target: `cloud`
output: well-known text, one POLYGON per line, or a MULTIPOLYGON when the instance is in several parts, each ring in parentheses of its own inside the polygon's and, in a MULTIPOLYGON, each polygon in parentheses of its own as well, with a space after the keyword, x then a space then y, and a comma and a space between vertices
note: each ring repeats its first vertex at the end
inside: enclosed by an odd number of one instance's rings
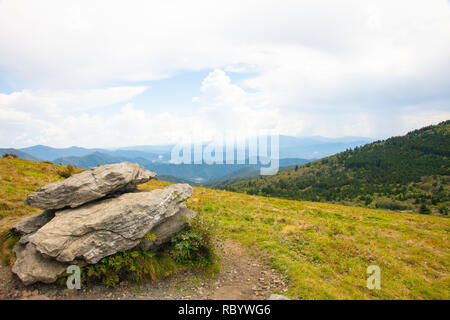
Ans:
POLYGON ((82 113, 78 115, 68 115, 56 121, 49 118, 37 118, 36 116, 20 112, 4 114, 0 108, 0 120, 8 119, 0 129, 0 145, 8 146, 23 147, 38 144, 43 144, 58 147, 65 147, 74 145, 86 147, 102 147, 113 148, 122 146, 173 143, 179 142, 180 137, 186 137, 186 132, 192 131, 199 121, 198 117, 181 117, 165 112, 154 114, 136 108, 130 102, 118 111, 105 114, 96 114, 82 113))
POLYGON ((302 128, 302 120, 291 117, 287 114, 282 114, 280 110, 273 105, 269 105, 261 93, 249 93, 236 84, 231 83, 230 77, 222 70, 216 69, 210 73, 203 81, 201 87, 201 95, 193 100, 201 104, 201 113, 205 123, 214 124, 217 133, 233 132, 249 136, 258 134, 263 131, 267 132, 269 131, 294 135, 298 134, 302 128))
POLYGON ((20 110, 32 113, 45 113, 49 116, 58 116, 64 113, 83 111, 122 102, 129 100, 148 89, 146 86, 123 86, 119 87, 115 87, 100 89, 64 90, 24 90, 7 94, 0 94, 0 111, 8 109, 20 110))

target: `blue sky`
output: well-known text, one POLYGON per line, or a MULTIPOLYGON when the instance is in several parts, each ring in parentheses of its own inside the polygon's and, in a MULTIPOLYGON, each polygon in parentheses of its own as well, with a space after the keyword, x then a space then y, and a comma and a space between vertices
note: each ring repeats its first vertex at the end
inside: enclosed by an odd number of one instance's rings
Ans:
POLYGON ((163 2, 137 0, 112 2, 104 0, 85 1, 43 0, 38 2, 21 0, 2 0, 0 4, 0 147, 21 147, 35 145, 101 147, 172 143, 194 137, 205 140, 226 131, 239 135, 253 135, 267 130, 287 135, 320 135, 329 137, 358 136, 381 138, 403 134, 413 129, 450 119, 450 42, 442 39, 450 39, 450 4, 443 0, 419 1, 367 1, 345 0, 338 4, 331 0, 307 1, 229 1, 225 2, 168 0, 163 2))

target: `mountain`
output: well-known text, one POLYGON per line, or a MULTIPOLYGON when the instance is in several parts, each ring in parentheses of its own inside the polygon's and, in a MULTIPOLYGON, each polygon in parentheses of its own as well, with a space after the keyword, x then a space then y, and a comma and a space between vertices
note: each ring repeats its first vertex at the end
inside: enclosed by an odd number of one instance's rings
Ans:
MULTIPOLYGON (((204 184, 205 187, 216 188, 222 188, 228 185, 243 181, 255 179, 260 176, 260 170, 254 167, 246 166, 231 173, 212 180, 204 184)), ((310 162, 310 160, 304 159, 286 158, 288 159, 279 159, 279 171, 283 171, 293 166, 297 165, 301 165, 310 162)))
MULTIPOLYGON (((311 136, 299 137, 280 135, 279 138, 279 158, 293 158, 316 159, 331 155, 345 150, 351 148, 364 145, 373 141, 373 139, 362 137, 350 137, 330 138, 318 136, 311 136)), ((169 144, 167 145, 145 146, 138 146, 122 147, 119 149, 126 151, 140 151, 162 155, 170 155, 175 144, 169 144)), ((204 148, 208 143, 203 143, 204 148)))
POLYGON ((225 186, 227 190, 267 196, 273 196, 291 199, 347 203, 401 210, 413 210, 428 213, 430 207, 443 213, 448 212, 450 188, 450 121, 446 121, 436 125, 427 127, 411 132, 404 136, 391 138, 384 141, 379 141, 334 155, 302 166, 281 172, 274 176, 260 177, 255 180, 247 181, 225 186))
MULTIPOLYGON (((246 252, 265 262, 270 261, 270 267, 281 271, 286 278, 287 296, 293 299, 377 299, 436 299, 449 300, 448 272, 448 263, 450 219, 426 215, 396 212, 332 204, 296 201, 228 192, 223 190, 195 187, 193 196, 185 204, 202 218, 200 226, 207 225, 206 233, 213 227, 214 236, 220 246, 217 251, 223 261, 229 261, 230 255, 238 253, 239 259, 246 259, 246 252), (368 290, 366 286, 367 268, 370 264, 381 267, 382 290, 368 290), (223 250, 223 244, 231 249, 223 250)), ((0 261, 6 264, 14 260, 11 251, 15 242, 1 241, 10 227, 26 216, 37 214, 42 211, 24 204, 23 199, 37 189, 52 182, 62 179, 59 175, 61 168, 53 164, 16 159, 0 159, 0 261)), ((170 183, 152 180, 139 186, 139 190, 151 190, 163 188, 170 183)), ((198 276, 186 276, 186 282, 191 283, 198 280, 198 276)), ((86 284, 85 290, 89 293, 99 286, 86 284)), ((259 272, 252 272, 256 283, 261 276, 259 272)), ((111 287, 108 292, 113 292, 123 289, 111 287)), ((239 282, 234 288, 239 291, 239 282)))
POLYGON ((106 153, 98 152, 98 151, 81 157, 79 156, 70 156, 66 157, 58 158, 52 161, 54 163, 60 165, 66 165, 70 164, 78 168, 82 168, 87 169, 100 165, 116 163, 130 160, 128 158, 118 157, 113 156, 106 153))
POLYGON ((0 148, 0 156, 1 158, 4 154, 13 153, 11 154, 16 154, 19 158, 28 160, 33 161, 42 161, 42 160, 18 149, 10 148, 0 148))
MULTIPOLYGON (((172 150, 175 145, 169 144, 167 145, 122 147, 118 149, 109 149, 95 148, 91 149, 74 146, 67 148, 56 148, 40 145, 17 149, 39 159, 50 161, 62 158, 77 157, 83 157, 98 152, 110 155, 115 157, 132 158, 143 158, 149 160, 155 160, 159 162, 169 162, 172 150)), ((315 159, 331 155, 344 150, 372 142, 370 138, 358 137, 328 138, 318 136, 308 137, 294 137, 281 135, 279 138, 279 158, 282 159, 288 158, 315 159)), ((203 148, 208 144, 204 143, 203 148)))
MULTIPOLYGON (((142 155, 138 150, 131 153, 110 152, 106 153, 100 152, 95 152, 82 157, 67 157, 55 159, 52 163, 66 165, 70 164, 79 168, 91 168, 100 165, 115 163, 126 161, 137 163, 149 170, 156 172, 160 176, 168 176, 173 177, 170 181, 176 182, 173 178, 182 179, 179 181, 189 181, 195 183, 206 183, 220 178, 224 176, 229 177, 234 173, 233 177, 240 176, 234 172, 249 167, 259 173, 260 165, 238 164, 214 164, 210 165, 205 163, 199 164, 179 164, 179 165, 157 161, 159 155, 153 155, 155 159, 150 160, 147 152, 147 158, 139 157, 135 158, 127 156, 142 155)), ((280 159, 280 166, 289 166, 297 164, 303 164, 309 161, 305 159, 292 159, 280 159)))
MULTIPOLYGON (((131 146, 113 150, 97 148, 93 149, 83 148, 74 146, 69 148, 56 148, 40 145, 20 149, 21 152, 27 153, 33 157, 65 165, 69 164, 81 168, 89 168, 100 165, 126 161, 136 162, 145 167, 156 172, 160 175, 166 175, 198 183, 213 183, 222 186, 249 178, 250 171, 247 167, 255 169, 255 173, 261 166, 249 165, 208 165, 204 163, 200 164, 187 164, 175 165, 170 163, 173 144, 166 145, 146 146, 131 146)), ((279 136, 279 151, 280 167, 307 163, 311 159, 315 159, 370 142, 369 138, 353 137, 336 138, 312 137, 299 137, 279 136)), ((207 143, 203 143, 203 147, 207 147, 207 143)), ((245 152, 248 154, 248 145, 245 152)), ((233 151, 237 154, 237 148, 233 151)))
POLYGON ((74 146, 67 148, 54 148, 42 145, 37 145, 25 148, 21 148, 20 150, 33 156, 47 161, 51 161, 57 158, 64 157, 74 156, 81 157, 93 153, 93 152, 103 150, 101 149, 88 149, 74 146))

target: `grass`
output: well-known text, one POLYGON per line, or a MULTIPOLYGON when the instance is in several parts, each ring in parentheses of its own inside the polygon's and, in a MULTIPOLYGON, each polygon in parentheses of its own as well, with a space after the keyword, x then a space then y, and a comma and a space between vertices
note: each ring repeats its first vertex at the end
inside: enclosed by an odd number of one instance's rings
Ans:
MULTIPOLYGON (((188 206, 205 218, 217 222, 219 236, 238 240, 246 247, 250 253, 256 255, 281 272, 287 275, 290 281, 288 296, 297 299, 450 299, 450 279, 449 274, 450 254, 448 238, 450 227, 450 220, 446 218, 416 214, 312 202, 304 202, 263 197, 203 188, 195 188, 195 193, 187 202, 188 206), (381 270, 381 290, 369 290, 366 286, 367 275, 366 270, 369 265, 378 265, 381 270)), ((163 187, 169 183, 152 181, 142 186, 143 190, 163 187)))
MULTIPOLYGON (((186 203, 204 219, 216 224, 216 237, 236 239, 247 248, 249 253, 255 255, 289 278, 288 296, 295 299, 450 299, 450 248, 449 244, 450 220, 442 217, 322 203, 277 199, 196 187, 194 194, 186 203), (366 289, 367 268, 371 265, 378 265, 381 270, 381 290, 366 289)), ((6 230, 9 219, 32 214, 39 211, 23 204, 23 199, 37 188, 59 179, 57 166, 17 159, 0 159, 0 203, 8 205, 8 210, 1 207, 0 229, 6 230), (37 175, 26 175, 24 171, 35 172, 37 175)), ((171 183, 153 180, 139 187, 148 190, 166 187, 171 183)))

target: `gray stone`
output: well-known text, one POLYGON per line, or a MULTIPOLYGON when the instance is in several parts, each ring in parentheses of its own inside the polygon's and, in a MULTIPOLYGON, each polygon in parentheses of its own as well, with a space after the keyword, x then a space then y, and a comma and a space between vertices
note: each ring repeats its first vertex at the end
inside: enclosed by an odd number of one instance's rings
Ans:
POLYGON ((23 235, 34 233, 36 231, 51 220, 55 215, 54 216, 54 211, 50 210, 47 210, 37 215, 31 216, 23 219, 15 225, 14 224, 13 229, 23 235))
POLYGON ((156 174, 145 169, 137 164, 126 162, 101 166, 72 176, 64 180, 49 184, 39 189, 25 199, 24 203, 41 209, 59 209, 67 207, 74 208, 97 199, 105 197, 106 195, 136 190, 138 184, 144 183, 155 177, 156 174))
POLYGON ((269 298, 266 300, 292 300, 287 297, 283 295, 277 294, 271 294, 269 298))
POLYGON ((16 274, 25 285, 29 285, 36 282, 51 283, 55 282, 56 280, 66 272, 66 265, 62 263, 46 258, 39 253, 31 243, 25 245, 19 244, 15 244, 14 250, 17 258, 12 268, 12 272, 16 274))
POLYGON ((155 241, 149 240, 144 240, 138 245, 138 249, 144 251, 155 251, 161 247, 164 244, 170 241, 172 236, 176 233, 182 231, 188 227, 188 219, 193 219, 197 214, 185 207, 181 207, 179 211, 174 215, 161 223, 150 230, 149 233, 155 235, 156 239, 155 241))
POLYGON ((29 237, 29 242, 35 245, 36 249, 46 256, 52 257, 61 262, 71 262, 77 259, 81 259, 92 265, 104 257, 136 247, 146 235, 154 228, 186 208, 183 202, 193 194, 193 188, 187 184, 176 184, 165 188, 144 192, 126 193, 114 198, 109 198, 99 201, 86 204, 80 207, 58 211, 53 219, 29 237))

